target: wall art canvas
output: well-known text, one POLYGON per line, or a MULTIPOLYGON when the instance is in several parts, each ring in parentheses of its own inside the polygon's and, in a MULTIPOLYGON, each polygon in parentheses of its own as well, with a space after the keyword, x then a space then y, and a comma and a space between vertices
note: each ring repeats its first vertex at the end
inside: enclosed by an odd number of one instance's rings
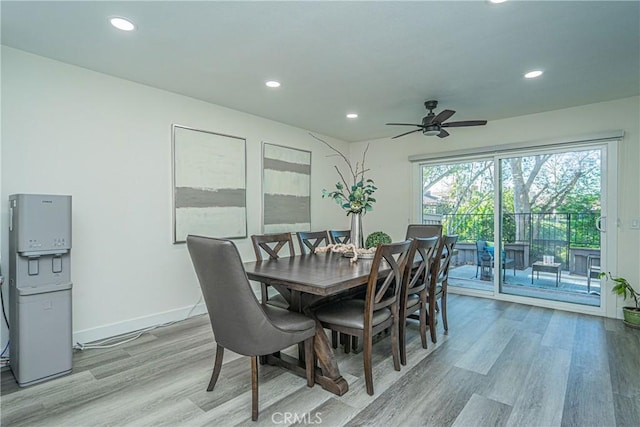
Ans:
POLYGON ((310 231, 311 227, 311 204, 310 194, 311 172, 311 152, 263 142, 263 233, 310 231))
POLYGON ((172 125, 173 178, 173 206, 174 220, 173 237, 174 243, 185 242, 188 234, 225 238, 242 238, 247 236, 246 187, 246 139, 177 125, 172 125))

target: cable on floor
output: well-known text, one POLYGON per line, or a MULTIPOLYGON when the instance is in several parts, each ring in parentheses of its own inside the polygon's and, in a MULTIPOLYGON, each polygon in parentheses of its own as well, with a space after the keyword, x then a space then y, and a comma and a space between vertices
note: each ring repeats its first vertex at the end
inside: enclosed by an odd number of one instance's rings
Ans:
POLYGON ((202 300, 202 295, 200 295, 199 299, 192 307, 183 319, 173 321, 158 325, 156 325, 132 332, 112 337, 96 342, 90 344, 86 344, 77 342, 73 348, 81 351, 91 349, 106 349, 111 348, 136 340, 146 333, 155 329, 171 325, 190 318, 192 313, 202 300), (114 342, 116 343, 106 344, 116 339, 121 339, 122 341, 114 342))

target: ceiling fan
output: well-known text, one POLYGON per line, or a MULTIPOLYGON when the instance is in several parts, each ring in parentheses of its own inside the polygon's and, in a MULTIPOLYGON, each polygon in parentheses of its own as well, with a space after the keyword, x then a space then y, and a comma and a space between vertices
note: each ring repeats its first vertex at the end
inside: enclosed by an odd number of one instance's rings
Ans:
POLYGON ((436 136, 443 138, 451 135, 443 128, 450 127, 462 127, 486 125, 487 121, 485 120, 462 121, 443 123, 451 117, 456 112, 452 110, 444 110, 437 115, 432 111, 437 107, 438 101, 436 100, 428 100, 424 104, 429 113, 422 120, 422 124, 396 123, 386 123, 386 125, 413 126, 417 126, 417 129, 394 136, 392 139, 398 138, 415 132, 422 131, 424 135, 431 136, 436 136))

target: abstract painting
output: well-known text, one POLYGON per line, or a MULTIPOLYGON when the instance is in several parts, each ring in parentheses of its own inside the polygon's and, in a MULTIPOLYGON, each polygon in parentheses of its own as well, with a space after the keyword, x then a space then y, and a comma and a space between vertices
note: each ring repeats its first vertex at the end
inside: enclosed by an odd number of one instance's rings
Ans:
POLYGON ((188 234, 225 238, 242 238, 247 236, 246 201, 246 139, 187 127, 173 124, 172 130, 173 176, 173 243, 185 242, 188 234))
POLYGON ((311 175, 311 152, 263 142, 263 232, 268 233, 310 231, 311 227, 310 191, 311 175))

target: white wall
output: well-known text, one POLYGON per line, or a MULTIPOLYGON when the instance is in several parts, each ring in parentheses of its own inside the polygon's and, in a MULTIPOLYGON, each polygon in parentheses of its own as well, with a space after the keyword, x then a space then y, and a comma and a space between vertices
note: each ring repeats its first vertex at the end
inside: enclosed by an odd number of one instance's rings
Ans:
MULTIPOLYGON (((171 186, 171 123, 247 138, 247 202, 249 235, 261 232, 261 142, 265 141, 312 151, 312 229, 345 228, 349 222, 342 211, 330 201, 321 199, 321 188, 329 188, 337 179, 329 149, 309 136, 307 131, 37 56, 2 46, 2 188, 1 192, 2 232, 2 271, 8 272, 7 200, 11 193, 69 194, 73 196, 72 264, 74 333, 76 340, 87 341, 185 316, 201 296, 185 244, 172 245, 171 186)), ((255 259, 249 238, 235 241, 244 260, 255 259)), ((347 153, 349 148, 344 142, 322 137, 347 153)), ((3 325, 3 346, 7 335, 3 325)))
MULTIPOLYGON (((72 268, 75 339, 83 342, 185 316, 200 297, 200 292, 185 246, 171 244, 171 124, 174 123, 247 138, 248 234, 261 233, 260 192, 260 143, 266 141, 312 151, 312 229, 348 228, 348 219, 338 207, 320 197, 322 188, 331 188, 337 180, 333 166, 337 159, 325 157, 331 152, 308 135, 307 131, 8 48, 2 46, 2 75, 1 208, 2 270, 8 272, 7 199, 13 193, 71 194, 73 198, 73 235, 72 268)), ((385 230, 396 240, 402 239, 413 208, 409 155, 587 134, 612 129, 622 129, 627 133, 619 149, 619 182, 618 213, 624 224, 618 231, 618 274, 640 284, 640 232, 628 229, 629 218, 640 216, 640 186, 639 97, 490 122, 485 128, 457 129, 445 140, 414 135, 395 140, 373 140, 367 157, 368 175, 380 187, 374 211, 364 217, 365 235, 376 230, 385 230)), ((367 142, 350 144, 323 137, 358 161, 367 142)), ((244 260, 254 259, 249 240, 236 241, 244 260)), ((6 330, 3 323, 1 344, 6 344, 6 330)))
MULTIPOLYGON (((376 196, 378 201, 373 212, 367 215, 364 222, 365 234, 377 230, 384 230, 396 240, 404 238, 407 224, 415 207, 412 191, 412 177, 408 156, 431 153, 437 153, 528 141, 542 141, 614 130, 625 130, 625 136, 618 148, 618 188, 617 207, 621 225, 617 230, 617 274, 626 277, 639 289, 640 282, 640 230, 629 230, 631 218, 640 217, 640 133, 639 129, 640 115, 640 97, 632 97, 618 100, 490 122, 484 127, 451 129, 451 135, 445 139, 426 137, 419 133, 393 140, 387 138, 368 142, 362 142, 350 145, 351 156, 356 157, 369 142, 370 146, 367 162, 372 171, 368 174, 380 186, 376 196)), ((619 299, 618 306, 624 305, 619 299)))

